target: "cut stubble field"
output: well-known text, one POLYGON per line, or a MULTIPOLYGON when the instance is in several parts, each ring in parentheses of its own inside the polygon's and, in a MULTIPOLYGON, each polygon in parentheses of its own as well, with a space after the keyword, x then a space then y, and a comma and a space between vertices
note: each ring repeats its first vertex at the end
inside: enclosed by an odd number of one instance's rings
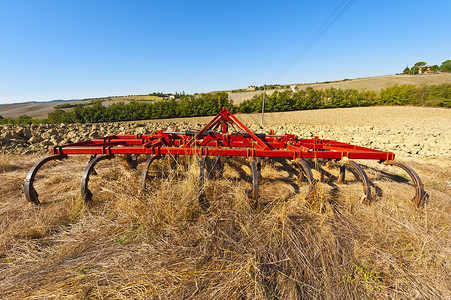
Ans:
MULTIPOLYGON (((346 184, 337 184, 338 168, 322 166, 323 178, 314 199, 304 200, 308 186, 296 180, 298 172, 289 163, 264 160, 260 190, 261 210, 254 209, 249 199, 251 171, 244 160, 226 159, 224 177, 206 179, 206 192, 209 208, 202 208, 197 201, 199 169, 196 163, 182 158, 175 167, 170 158, 154 165, 146 194, 139 193, 139 172, 132 172, 120 157, 99 164, 89 186, 95 194, 93 205, 85 205, 79 195, 81 175, 89 157, 72 157, 61 162, 48 163, 40 172, 35 185, 43 205, 36 208, 25 201, 21 186, 26 175, 39 156, 1 155, 0 161, 0 297, 13 299, 26 298, 64 298, 263 299, 286 299, 307 298, 320 299, 355 298, 442 299, 451 298, 451 242, 450 225, 451 173, 450 150, 451 111, 443 109, 399 107, 373 107, 266 114, 264 130, 273 126, 279 133, 306 130, 321 137, 347 141, 374 139, 378 147, 430 143, 429 149, 437 149, 437 155, 422 155, 421 148, 415 153, 406 148, 396 148, 397 159, 408 163, 420 176, 430 197, 424 207, 416 208, 410 203, 415 192, 404 172, 370 161, 361 162, 373 185, 375 200, 365 206, 359 202, 363 186, 349 173, 346 184)), ((155 119, 164 128, 174 123, 194 124, 208 122, 212 117, 163 121, 155 119)), ((251 128, 259 129, 260 115, 237 116, 251 128)), ((315 178, 320 179, 320 172, 314 171, 315 178)))

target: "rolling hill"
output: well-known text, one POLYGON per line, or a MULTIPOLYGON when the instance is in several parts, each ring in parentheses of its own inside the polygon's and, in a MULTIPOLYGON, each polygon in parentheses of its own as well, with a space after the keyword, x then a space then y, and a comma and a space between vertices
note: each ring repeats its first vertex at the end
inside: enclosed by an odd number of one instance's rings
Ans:
MULTIPOLYGON (((345 89, 370 90, 378 91, 382 89, 395 85, 409 84, 420 85, 430 85, 447 83, 451 83, 451 73, 440 73, 436 74, 412 75, 388 75, 364 78, 346 79, 340 81, 336 81, 316 83, 294 84, 297 88, 302 89, 309 87, 317 89, 326 89, 331 87, 345 89)), ((131 100, 146 101, 153 101, 161 99, 161 97, 140 95, 140 96, 107 97, 98 99, 89 99, 77 101, 61 101, 33 102, 6 104, 0 105, 0 115, 6 118, 16 118, 22 115, 27 115, 33 118, 45 118, 49 112, 53 111, 55 105, 68 104, 73 105, 80 104, 89 105, 95 100, 104 100, 104 106, 114 102, 123 101, 127 102, 131 100)), ((264 91, 248 91, 235 93, 230 90, 225 92, 227 92, 236 105, 245 100, 250 99, 255 95, 264 91)), ((276 90, 267 90, 267 94, 271 94, 276 90)))

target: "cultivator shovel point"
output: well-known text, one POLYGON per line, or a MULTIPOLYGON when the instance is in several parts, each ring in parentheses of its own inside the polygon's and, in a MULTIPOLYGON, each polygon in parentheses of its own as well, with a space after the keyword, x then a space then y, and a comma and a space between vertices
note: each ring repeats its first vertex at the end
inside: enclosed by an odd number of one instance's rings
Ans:
POLYGON ((307 200, 315 195, 317 182, 307 161, 320 159, 329 163, 333 161, 338 162, 340 171, 337 183, 345 182, 345 173, 347 167, 363 185, 362 203, 368 203, 372 200, 371 183, 362 167, 354 161, 359 159, 376 160, 384 164, 402 168, 411 178, 416 192, 412 202, 417 206, 421 206, 429 195, 424 190, 421 180, 414 170, 402 163, 394 160, 394 153, 376 150, 331 140, 320 139, 316 136, 311 139, 303 139, 291 134, 276 135, 272 130, 269 134, 256 133, 251 131, 232 114, 227 108, 223 108, 205 127, 198 131, 189 130, 184 132, 159 130, 149 134, 135 134, 115 135, 66 145, 53 147, 52 156, 42 159, 31 168, 25 180, 25 195, 27 200, 34 204, 39 205, 38 194, 33 186, 36 173, 48 161, 64 159, 71 155, 91 155, 89 163, 83 174, 81 182, 81 192, 83 200, 88 203, 92 202, 92 193, 88 187, 89 176, 95 173, 94 167, 99 161, 112 158, 116 155, 125 155, 132 170, 136 170, 139 154, 148 156, 141 177, 141 189, 145 191, 148 174, 151 164, 167 155, 174 157, 176 165, 179 155, 197 156, 200 169, 199 191, 198 195, 200 203, 204 207, 208 206, 204 188, 206 157, 217 157, 216 165, 222 169, 221 157, 243 157, 247 159, 252 173, 252 189, 251 198, 258 207, 258 188, 262 158, 287 159, 300 168, 299 181, 307 181, 308 185, 307 200))

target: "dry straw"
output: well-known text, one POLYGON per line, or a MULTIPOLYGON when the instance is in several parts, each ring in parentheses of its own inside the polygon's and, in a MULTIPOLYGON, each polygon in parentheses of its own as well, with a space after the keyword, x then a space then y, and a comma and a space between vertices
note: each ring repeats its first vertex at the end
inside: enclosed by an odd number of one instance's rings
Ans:
MULTIPOLYGON (((328 183, 321 183, 313 199, 303 200, 307 187, 302 184, 298 189, 295 176, 277 163, 265 163, 262 172, 260 200, 263 204, 260 210, 254 209, 248 197, 251 187, 249 181, 250 171, 241 161, 229 160, 221 179, 207 178, 205 191, 209 206, 204 210, 198 203, 198 167, 196 163, 180 160, 174 168, 174 162, 164 161, 154 167, 149 177, 149 190, 144 195, 139 192, 139 174, 130 171, 116 159, 99 163, 97 168, 98 176, 93 176, 90 186, 94 193, 94 206, 84 205, 78 195, 80 175, 86 163, 85 158, 72 158, 68 161, 51 164, 43 170, 35 185, 43 201, 42 207, 33 207, 24 201, 20 187, 30 165, 27 159, 19 163, 3 156, 0 160, 1 197, 0 212, 0 298, 13 299, 131 299, 360 299, 437 299, 450 297, 450 267, 449 189, 437 188, 426 182, 432 202, 419 210, 410 205, 411 189, 405 182, 388 181, 382 170, 368 165, 367 171, 385 194, 369 205, 359 204, 361 185, 350 177, 347 187, 336 188, 328 183)), ((421 172, 429 172, 420 163, 416 168, 421 172)), ((449 176, 449 171, 442 170, 443 176, 449 176)))

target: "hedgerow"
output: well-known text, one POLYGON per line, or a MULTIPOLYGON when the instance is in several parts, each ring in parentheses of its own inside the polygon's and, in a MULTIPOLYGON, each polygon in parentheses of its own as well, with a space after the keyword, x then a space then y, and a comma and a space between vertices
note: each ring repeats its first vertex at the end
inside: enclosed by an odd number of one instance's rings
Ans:
MULTIPOLYGON (((243 101, 238 105, 234 105, 227 93, 223 92, 191 95, 184 95, 179 99, 175 99, 152 102, 142 102, 133 100, 128 103, 117 102, 105 107, 101 101, 95 101, 89 106, 78 105, 68 111, 57 109, 47 114, 48 118, 43 120, 33 119, 25 115, 15 119, 0 117, 0 124, 64 123, 88 123, 159 119, 182 117, 191 117, 215 115, 223 107, 228 107, 232 112, 249 113, 261 111, 263 98, 263 94, 256 95, 251 99, 243 101)), ((361 107, 379 105, 396 105, 429 106, 451 108, 451 84, 442 84, 440 85, 395 85, 382 90, 378 93, 374 91, 361 91, 353 89, 339 89, 331 88, 323 90, 314 89, 310 87, 294 92, 292 90, 276 91, 270 95, 265 94, 265 112, 278 112, 300 110, 349 107, 361 107)))

